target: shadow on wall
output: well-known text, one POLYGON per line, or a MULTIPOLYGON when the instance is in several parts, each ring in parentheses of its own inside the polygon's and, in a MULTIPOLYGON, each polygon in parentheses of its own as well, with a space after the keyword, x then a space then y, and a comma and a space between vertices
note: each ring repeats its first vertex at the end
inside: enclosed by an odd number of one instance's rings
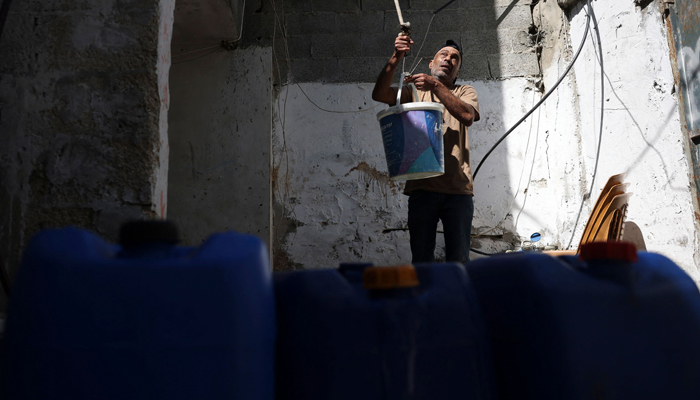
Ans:
POLYGON ((270 153, 271 53, 269 48, 253 47, 240 49, 237 37, 240 31, 240 21, 231 7, 233 3, 221 0, 178 0, 171 47, 174 61, 170 71, 171 104, 169 112, 170 155, 169 188, 169 217, 178 223, 185 245, 199 245, 212 233, 231 230, 258 236, 269 245, 270 225, 270 153))

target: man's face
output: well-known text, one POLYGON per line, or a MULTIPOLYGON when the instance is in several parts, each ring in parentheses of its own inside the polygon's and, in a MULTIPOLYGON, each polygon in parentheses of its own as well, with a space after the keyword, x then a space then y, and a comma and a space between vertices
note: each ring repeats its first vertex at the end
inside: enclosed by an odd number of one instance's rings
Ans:
POLYGON ((433 60, 430 61, 429 67, 433 76, 444 83, 452 84, 458 75, 461 62, 461 58, 459 53, 455 48, 447 46, 449 47, 444 47, 438 51, 433 60))

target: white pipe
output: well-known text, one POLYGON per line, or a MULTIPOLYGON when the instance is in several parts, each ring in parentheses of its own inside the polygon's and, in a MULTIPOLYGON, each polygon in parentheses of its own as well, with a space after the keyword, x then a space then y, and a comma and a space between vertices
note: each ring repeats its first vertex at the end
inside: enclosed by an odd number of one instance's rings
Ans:
POLYGON ((394 0, 399 19, 400 25, 404 25, 402 14, 399 3, 399 0, 394 0))

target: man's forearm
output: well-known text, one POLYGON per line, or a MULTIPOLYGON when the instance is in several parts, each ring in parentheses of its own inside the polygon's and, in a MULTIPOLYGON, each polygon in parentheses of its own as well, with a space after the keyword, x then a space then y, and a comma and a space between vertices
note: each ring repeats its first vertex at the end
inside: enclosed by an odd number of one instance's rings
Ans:
POLYGON ((396 70, 400 60, 404 55, 395 51, 394 53, 379 75, 372 94, 373 100, 385 103, 393 106, 396 102, 394 90, 390 87, 396 70))
POLYGON ((435 87, 432 91, 434 95, 438 98, 445 107, 449 113, 465 125, 467 126, 471 126, 474 120, 475 116, 474 108, 457 97, 443 84, 438 81, 435 87))

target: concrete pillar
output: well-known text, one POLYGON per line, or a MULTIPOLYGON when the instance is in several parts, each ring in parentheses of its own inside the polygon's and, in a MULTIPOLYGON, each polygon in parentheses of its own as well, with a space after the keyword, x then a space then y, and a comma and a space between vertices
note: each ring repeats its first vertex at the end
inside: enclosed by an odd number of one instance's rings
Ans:
POLYGON ((135 218, 162 218, 166 214, 168 145, 167 138, 168 80, 174 0, 119 1, 32 0, 13 2, 0 43, 0 189, 0 265, 14 275, 22 252, 31 236, 42 228, 73 225, 94 230, 114 241, 122 221, 135 218))

